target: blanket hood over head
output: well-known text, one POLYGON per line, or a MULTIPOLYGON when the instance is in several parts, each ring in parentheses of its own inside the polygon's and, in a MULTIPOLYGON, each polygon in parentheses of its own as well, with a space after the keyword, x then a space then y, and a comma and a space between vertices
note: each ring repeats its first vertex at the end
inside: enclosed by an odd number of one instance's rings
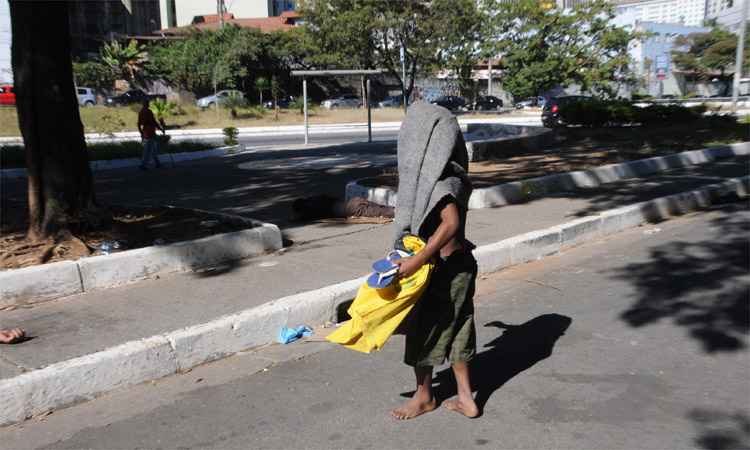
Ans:
POLYGON ((397 152, 399 180, 395 224, 397 237, 406 231, 419 236, 420 229, 426 218, 438 202, 446 196, 453 196, 459 205, 466 209, 472 187, 467 175, 468 167, 468 155, 462 133, 455 117, 446 108, 422 102, 417 102, 410 106, 400 129, 398 137, 397 152))

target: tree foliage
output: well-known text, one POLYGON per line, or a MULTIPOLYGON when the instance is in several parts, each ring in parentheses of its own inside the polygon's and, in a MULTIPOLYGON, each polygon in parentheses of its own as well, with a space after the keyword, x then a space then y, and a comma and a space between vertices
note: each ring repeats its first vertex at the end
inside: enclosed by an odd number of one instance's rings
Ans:
POLYGON ((85 62, 73 62, 73 68, 74 76, 77 86, 94 88, 95 90, 106 91, 112 89, 115 81, 115 75, 109 66, 99 61, 87 61, 85 62))
MULTIPOLYGON (((733 74, 738 37, 730 32, 715 26, 710 32, 700 33, 693 33, 686 36, 679 36, 675 41, 676 50, 672 52, 673 61, 680 69, 693 73, 696 77, 704 79, 716 76, 723 77, 733 74)), ((746 51, 743 65, 746 71, 750 66, 750 52, 746 51)), ((750 48, 750 34, 746 36, 745 49, 750 48)))
POLYGON ((110 42, 104 44, 100 50, 100 58, 103 63, 110 67, 116 77, 127 80, 134 83, 140 74, 148 60, 148 54, 144 46, 139 44, 134 40, 129 41, 128 45, 124 46, 114 39, 110 42))
POLYGON ((556 86, 578 84, 583 90, 610 97, 616 93, 618 84, 633 83, 634 79, 630 69, 630 59, 627 51, 629 42, 639 35, 625 29, 614 26, 611 21, 614 17, 614 7, 604 0, 585 2, 568 9, 555 8, 537 0, 519 0, 512 2, 502 2, 498 0, 483 0, 484 9, 491 12, 487 25, 485 48, 487 54, 500 55, 503 74, 503 87, 517 97, 528 97, 540 94, 556 86))
POLYGON ((152 47, 150 51, 150 61, 147 68, 150 76, 164 79, 183 89, 199 95, 205 95, 217 89, 237 89, 248 92, 255 86, 254 80, 259 77, 267 79, 273 74, 288 73, 289 67, 297 63, 302 57, 305 47, 303 42, 295 46, 295 40, 301 35, 293 30, 286 32, 263 33, 256 29, 233 26, 226 26, 216 31, 196 31, 183 40, 167 42, 152 47))
POLYGON ((362 69, 383 68, 400 83, 407 96, 411 94, 416 76, 431 71, 452 58, 455 52, 464 52, 462 61, 473 52, 467 51, 477 41, 473 34, 477 29, 475 25, 465 26, 465 22, 475 20, 477 6, 473 0, 409 0, 395 1, 369 0, 307 0, 300 3, 300 10, 305 20, 305 31, 318 51, 308 59, 311 63, 319 67, 362 69), (406 78, 402 76, 401 52, 403 48, 406 78))

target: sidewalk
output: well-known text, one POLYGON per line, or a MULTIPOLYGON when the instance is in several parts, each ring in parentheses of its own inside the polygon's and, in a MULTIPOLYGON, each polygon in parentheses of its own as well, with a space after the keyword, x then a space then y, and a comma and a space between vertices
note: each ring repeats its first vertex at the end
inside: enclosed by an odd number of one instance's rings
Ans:
MULTIPOLYGON (((124 287, 95 292, 3 313, 2 326, 23 326, 34 339, 22 344, 0 348, 0 380, 11 378, 24 372, 112 347, 123 343, 206 322, 223 315, 259 306, 279 298, 349 280, 365 275, 372 261, 381 257, 392 241, 390 225, 345 225, 321 223, 285 229, 286 235, 296 244, 281 252, 200 273, 179 274, 124 287)), ((526 204, 470 211, 467 235, 478 245, 488 244, 531 231, 553 226, 602 211, 681 192, 748 174, 748 157, 743 157, 688 169, 675 170, 644 179, 635 179, 575 193, 563 193, 526 204)), ((276 339, 274 330, 268 341, 276 339)))

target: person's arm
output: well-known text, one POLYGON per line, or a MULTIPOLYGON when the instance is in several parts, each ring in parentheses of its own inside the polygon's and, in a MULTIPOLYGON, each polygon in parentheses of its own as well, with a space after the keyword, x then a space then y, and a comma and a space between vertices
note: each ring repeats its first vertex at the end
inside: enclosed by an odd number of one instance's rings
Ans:
POLYGON ((137 127, 141 136, 142 139, 143 137, 143 124, 144 126, 142 114, 143 113, 139 112, 138 117, 138 122, 137 127))
POLYGON ((432 236, 431 236, 423 250, 413 256, 394 261, 395 264, 399 265, 399 276, 404 277, 408 277, 414 274, 423 265, 430 261, 432 257, 439 253, 440 250, 454 238, 459 228, 459 215, 457 206, 453 203, 449 203, 441 210, 440 214, 441 222, 432 236))

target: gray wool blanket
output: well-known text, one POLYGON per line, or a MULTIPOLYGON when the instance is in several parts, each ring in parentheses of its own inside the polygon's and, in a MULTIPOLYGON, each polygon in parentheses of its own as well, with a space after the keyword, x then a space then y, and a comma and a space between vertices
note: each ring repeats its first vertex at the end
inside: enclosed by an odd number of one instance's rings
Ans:
POLYGON ((467 175, 468 167, 468 155, 462 133, 455 117, 445 108, 423 102, 417 102, 410 106, 399 131, 397 149, 398 172, 399 176, 397 205, 395 215, 396 239, 406 232, 419 235, 421 226, 436 204, 446 196, 453 196, 459 205, 466 208, 472 188, 467 175))

